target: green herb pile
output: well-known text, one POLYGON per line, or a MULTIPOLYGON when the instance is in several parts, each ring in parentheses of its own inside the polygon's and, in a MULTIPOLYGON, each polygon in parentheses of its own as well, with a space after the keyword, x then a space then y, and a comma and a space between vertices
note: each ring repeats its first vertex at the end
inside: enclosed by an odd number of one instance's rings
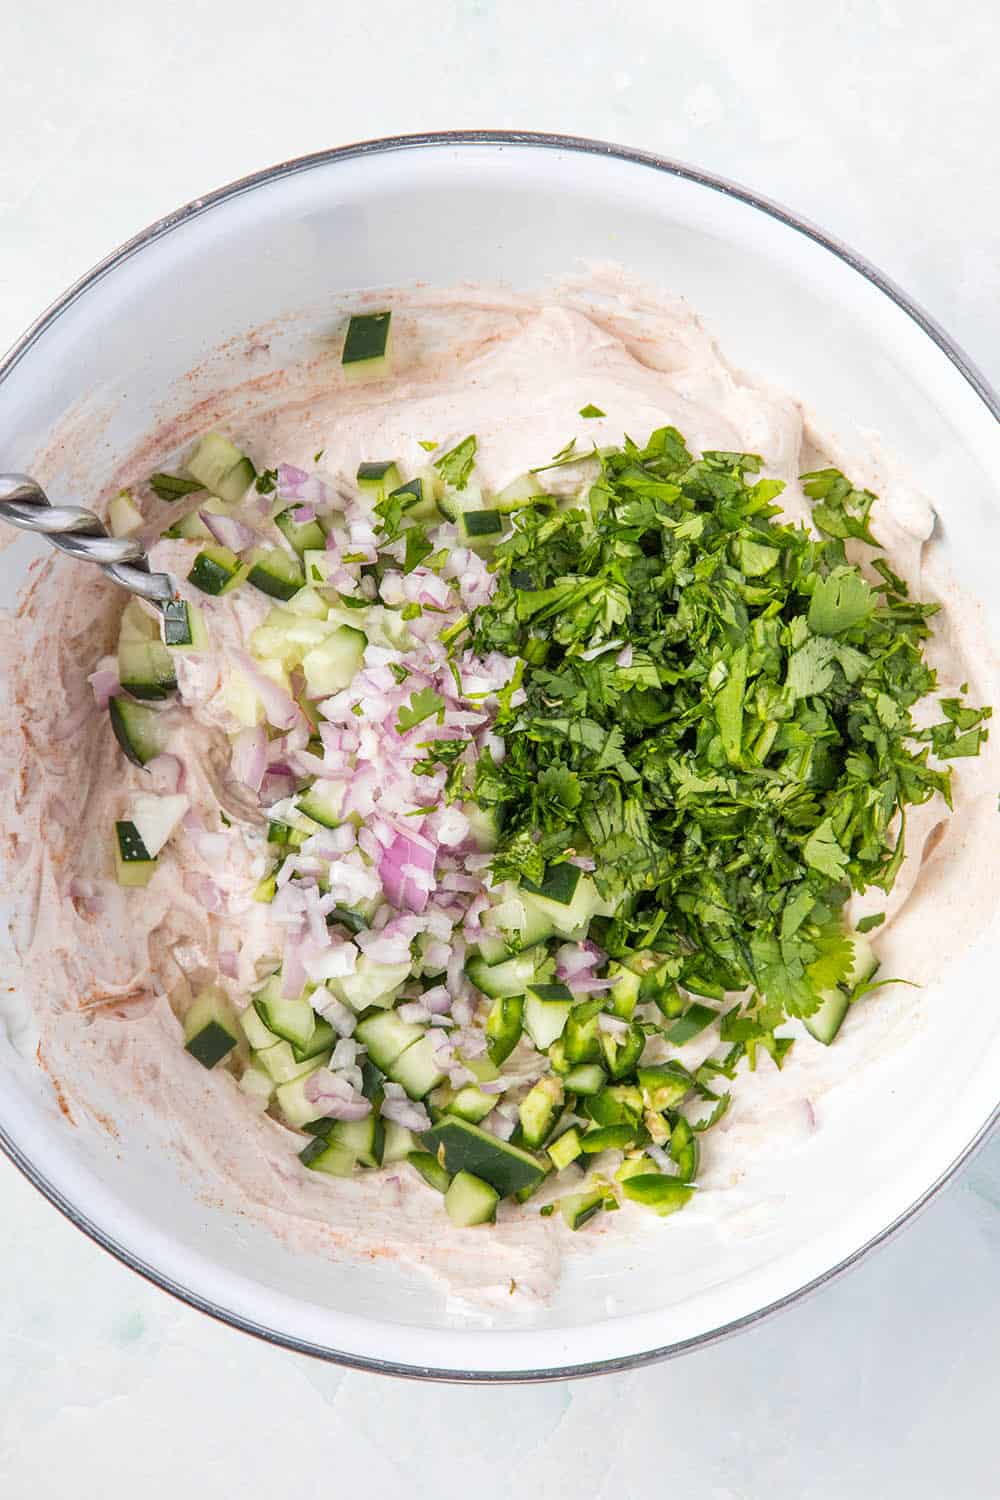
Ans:
POLYGON ((940 723, 917 730, 911 711, 937 684, 922 652, 936 606, 915 601, 878 553, 868 520, 876 498, 831 469, 802 476, 818 537, 779 518, 780 481, 758 477, 761 460, 754 455, 713 451, 693 460, 679 432, 669 427, 600 455, 600 475, 577 507, 536 504, 516 514, 513 534, 496 549, 497 590, 470 623, 475 652, 495 650, 523 659, 517 681, 527 697, 507 691, 495 727, 507 745, 502 762, 482 753, 468 785, 456 761, 451 789, 498 811, 501 833, 493 867, 497 878, 540 882, 548 868, 574 855, 592 856, 601 894, 625 898, 615 918, 591 930, 615 959, 656 964, 659 984, 717 998, 746 989, 751 997, 725 1020, 723 1040, 764 1045, 781 1061, 774 1030, 787 1016, 808 1017, 851 970, 852 943, 841 912, 851 890, 891 889, 905 852, 905 809, 940 793, 950 805, 950 759, 978 753, 991 710, 946 697, 940 723), (871 583, 844 552, 851 538, 871 548, 871 583))

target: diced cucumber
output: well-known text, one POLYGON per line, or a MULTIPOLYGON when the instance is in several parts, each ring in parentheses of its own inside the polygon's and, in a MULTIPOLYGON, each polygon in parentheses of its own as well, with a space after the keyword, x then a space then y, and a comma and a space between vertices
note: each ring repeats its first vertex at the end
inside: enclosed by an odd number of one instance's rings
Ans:
POLYGON ((603 1089, 607 1081, 607 1075, 600 1066, 590 1063, 576 1065, 564 1075, 563 1082, 567 1092, 587 1097, 597 1094, 603 1089))
POLYGON ((350 1177, 353 1173, 357 1160, 352 1153, 337 1143, 329 1142, 322 1138, 317 1138, 306 1146, 299 1154, 299 1160, 307 1169, 338 1177, 350 1177))
POLYGON ((478 553, 485 553, 490 551, 502 537, 504 530, 504 520, 499 510, 470 510, 461 512, 457 521, 459 539, 465 546, 478 553))
POLYGON ((209 989, 196 999, 185 1017, 184 1026, 185 1049, 205 1068, 211 1069, 237 1045, 240 1037, 240 1030, 231 1006, 223 993, 217 989, 209 989))
MULTIPOLYGON (((329 987, 335 995, 359 1013, 371 1006, 390 1007, 396 992, 409 976, 411 969, 409 963, 391 964, 378 963, 362 954, 353 973, 330 982, 329 987)), ((375 1056, 374 1061, 381 1067, 379 1060, 375 1056)))
POLYGON ((562 984, 546 984, 528 987, 525 992, 524 1015, 524 1027, 539 1051, 545 1051, 561 1036, 568 1020, 573 1004, 571 992, 562 984))
POLYGON ((173 661, 167 648, 158 640, 146 641, 120 641, 118 651, 119 678, 123 689, 136 699, 159 700, 168 698, 176 691, 177 683, 173 661))
POLYGON ((385 1066, 386 1075, 403 1087, 411 1099, 421 1099, 444 1080, 446 1074, 439 1064, 429 1036, 425 1034, 409 1046, 392 1062, 385 1066))
POLYGON ((135 505, 129 490, 123 490, 110 501, 108 516, 108 529, 113 537, 125 537, 141 529, 144 519, 141 512, 135 505))
POLYGON ((414 1150, 406 1158, 428 1185, 442 1194, 446 1193, 452 1181, 451 1175, 441 1164, 435 1155, 428 1151, 414 1150))
POLYGON ((565 1195, 558 1201, 561 1215, 568 1228, 575 1231, 580 1229, 604 1208, 605 1190, 601 1187, 587 1189, 575 1194, 565 1195))
POLYGON ((358 1121, 335 1121, 327 1135, 328 1140, 354 1155, 359 1164, 368 1167, 379 1167, 384 1147, 384 1128, 374 1109, 366 1118, 358 1121))
POLYGON ((271 980, 254 998, 253 1005, 263 1023, 276 1037, 302 1049, 306 1048, 312 1039, 316 1028, 316 1013, 307 999, 283 999, 280 995, 280 981, 271 980))
POLYGON ((300 563, 280 548, 257 547, 247 555, 246 561, 249 566, 248 582, 269 596, 286 601, 291 599, 305 584, 305 574, 300 563))
POLYGON ((189 798, 182 794, 165 794, 137 793, 132 796, 130 805, 131 821, 150 858, 154 860, 164 847, 190 806, 189 798))
POLYGON ((495 1107, 498 1101, 497 1096, 485 1093, 474 1084, 468 1084, 459 1089, 445 1107, 445 1112, 474 1123, 479 1124, 495 1107))
POLYGON ((599 1042, 603 1063, 614 1080, 621 1080, 634 1070, 640 1061, 645 1045, 645 1033, 637 1026, 633 1025, 624 1036, 602 1031, 599 1037, 599 1042))
POLYGON ((586 1098, 586 1112, 595 1123, 602 1126, 624 1123, 638 1124, 642 1118, 644 1110, 644 1098, 641 1089, 633 1085, 617 1085, 602 1089, 597 1095, 586 1098))
POLYGON ((527 473, 520 476, 504 487, 494 498, 494 503, 498 510, 504 513, 509 513, 530 505, 536 497, 544 493, 543 488, 535 475, 527 473))
POLYGON ((850 1006, 851 995, 855 989, 873 976, 878 967, 878 960, 871 945, 863 935, 855 933, 850 936, 853 947, 853 959, 851 967, 841 985, 825 991, 819 1009, 803 1021, 807 1031, 817 1040, 826 1045, 830 1045, 838 1034, 850 1006))
POLYGON ((672 1108, 683 1100, 691 1088, 691 1077, 683 1067, 673 1061, 637 1068, 637 1080, 646 1106, 658 1112, 672 1108))
POLYGON ((543 942, 555 934, 555 928, 550 917, 533 898, 529 901, 523 900, 525 916, 522 932, 522 948, 526 950, 543 942))
POLYGON ((607 972, 615 980, 609 993, 614 1015, 622 1019, 631 1020, 638 1002, 641 984, 641 977, 629 969, 617 963, 611 963, 607 972))
POLYGON ((264 1070, 252 1062, 244 1071, 238 1085, 241 1092, 263 1109, 267 1109, 274 1097, 275 1087, 273 1082, 264 1070))
POLYGON ((824 991, 820 1006, 812 1015, 804 1019, 803 1023, 807 1031, 818 1041, 825 1045, 831 1045, 840 1029, 850 1007, 850 996, 848 992, 836 987, 824 991))
POLYGON ((233 591, 242 584, 247 574, 247 569, 234 552, 227 548, 217 545, 204 547, 197 555, 188 576, 188 581, 208 595, 217 597, 233 591))
POLYGON ((517 1045, 522 1033, 524 1002, 521 996, 498 998, 491 1008, 485 1025, 490 1059, 498 1066, 507 1058, 517 1045))
POLYGON ((522 955, 491 966, 479 957, 470 958, 466 965, 465 972, 474 985, 491 999, 515 997, 524 993, 527 986, 534 977, 536 968, 536 959, 529 955, 522 955))
POLYGON ((529 1153, 500 1140, 478 1126, 452 1116, 446 1116, 423 1135, 424 1145, 436 1154, 442 1150, 445 1167, 451 1172, 468 1171, 484 1179, 503 1197, 537 1185, 545 1175, 545 1168, 529 1153))
POLYGON ((308 550, 321 550, 325 548, 326 542, 325 533, 318 520, 314 519, 300 522, 295 519, 295 513, 303 507, 297 504, 286 508, 275 516, 275 523, 297 554, 301 555, 308 550))
POLYGON ((495 808, 482 808, 471 802, 462 804, 462 810, 469 822, 469 836, 481 852, 492 852, 496 848, 499 837, 497 813, 495 808))
POLYGON ((251 1048, 257 1052, 265 1050, 275 1045, 279 1040, 265 1023, 254 1004, 250 1003, 239 1015, 239 1024, 251 1048))
POLYGON ((564 907, 570 907, 583 876, 580 867, 565 862, 549 866, 541 883, 537 884, 526 880, 521 882, 523 889, 535 895, 564 907))
POLYGON ((131 599, 123 611, 119 628, 119 642, 148 642, 159 639, 158 623, 152 606, 146 605, 137 599, 131 599))
POLYGON ((684 1117, 680 1116, 672 1128, 669 1149, 670 1157, 677 1166, 678 1174, 684 1181, 690 1181, 696 1176, 700 1160, 700 1146, 699 1141, 690 1124, 684 1117))
POLYGON ((127 758, 140 768, 163 751, 166 739, 161 719, 156 712, 137 703, 121 698, 111 698, 108 705, 110 721, 116 737, 127 758))
POLYGON ((476 939, 476 945, 479 955, 487 965, 493 966, 502 962, 510 956, 508 945, 504 938, 483 928, 476 939))
POLYGON ((662 1218, 684 1207, 694 1194, 695 1189, 680 1178, 661 1173, 648 1172, 628 1176, 622 1183, 622 1191, 627 1198, 653 1210, 662 1218))
POLYGON ((180 599, 168 601, 162 606, 163 620, 163 643, 168 649, 205 652, 209 649, 208 636, 201 611, 194 605, 180 599))
POLYGON ((495 1222, 499 1195, 487 1182, 465 1170, 460 1170, 452 1180, 445 1195, 445 1208, 453 1226, 462 1228, 495 1222))
POLYGON ((556 1075, 547 1075, 536 1082, 519 1106, 519 1117, 524 1144, 530 1149, 540 1147, 551 1132, 561 1111, 564 1099, 564 1088, 561 1080, 556 1075))
POLYGON ((330 696, 349 686, 361 668, 368 639, 363 631, 343 624, 337 628, 320 643, 304 654, 302 664, 306 680, 306 695, 312 699, 330 696))
POLYGON ((366 461, 359 464, 356 476, 356 482, 358 489, 365 493, 373 495, 383 495, 393 491, 401 485, 401 473, 395 460, 381 460, 379 461, 366 461))
POLYGON ((276 1041, 274 1045, 256 1054, 259 1063, 277 1084, 285 1084, 305 1076, 319 1066, 325 1066, 331 1054, 327 1052, 303 1061, 297 1060, 291 1045, 284 1041, 276 1041))
POLYGON ((428 520, 440 518, 435 498, 438 488, 427 475, 423 474, 414 478, 392 490, 389 495, 390 500, 397 500, 402 506, 404 515, 414 521, 428 520))
POLYGON ((113 842, 116 878, 118 885, 129 888, 135 888, 147 886, 157 866, 157 858, 149 854, 133 822, 126 820, 115 821, 113 842))
POLYGON ((585 935, 593 916, 613 916, 613 908, 599 894, 593 881, 574 866, 564 864, 554 867, 555 871, 573 872, 556 878, 552 873, 552 887, 560 894, 556 897, 546 894, 549 876, 536 893, 529 884, 521 882, 526 909, 534 908, 550 921, 555 932, 566 938, 579 938, 585 935))
POLYGON ((417 1138, 408 1128, 391 1121, 386 1121, 382 1161, 384 1167, 406 1159, 418 1146, 417 1138))
POLYGON ((483 506, 483 497, 479 484, 469 483, 461 490, 443 485, 437 500, 439 510, 450 521, 457 523, 461 515, 468 510, 481 510, 483 506))
POLYGON ((387 370, 391 352, 391 310, 367 314, 352 315, 349 321, 342 352, 342 367, 347 378, 358 379, 381 376, 387 370))
POLYGON ((576 1126, 572 1126, 547 1146, 547 1153, 556 1171, 562 1171, 580 1156, 582 1150, 580 1132, 576 1126))
POLYGON ((571 1064, 600 1062, 601 1055, 599 1018, 604 1001, 597 999, 576 1004, 568 1019, 563 1036, 566 1060, 571 1064))
MULTIPOLYGON (((306 1089, 307 1080, 318 1070, 319 1064, 313 1061, 295 1078, 281 1084, 276 1088, 275 1099, 284 1119, 289 1126, 296 1129, 302 1129, 317 1119, 317 1104, 309 1099, 306 1089)), ((258 1060, 262 1063, 268 1056, 268 1052, 264 1052, 258 1060)))
POLYGON ((614 1149, 622 1150, 634 1144, 639 1134, 639 1127, 625 1123, 602 1126, 594 1126, 581 1137, 581 1150, 587 1154, 596 1154, 605 1150, 614 1149))
POLYGON ((346 789, 342 783, 321 780, 317 780, 298 798, 297 805, 299 810, 314 822, 330 829, 338 827, 341 821, 341 811, 346 789))
POLYGON ((423 1027, 403 1021, 391 1010, 382 1014, 371 1016, 358 1025, 355 1036, 366 1047, 369 1056, 376 1066, 390 1076, 389 1071, 405 1051, 424 1036, 423 1027))
POLYGON ((256 477, 256 470, 250 459, 229 440, 220 434, 211 432, 200 440, 186 465, 187 472, 214 495, 230 504, 242 499, 250 485, 256 477))

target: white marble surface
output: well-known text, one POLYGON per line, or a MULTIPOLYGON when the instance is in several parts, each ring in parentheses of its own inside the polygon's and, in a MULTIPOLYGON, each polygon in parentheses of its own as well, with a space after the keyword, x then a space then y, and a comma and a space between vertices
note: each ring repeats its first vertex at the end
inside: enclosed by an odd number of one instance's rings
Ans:
MULTIPOLYGON (((559 130, 616 139, 701 163, 786 202, 863 250, 931 310, 995 379, 1000 378, 1000 204, 996 192, 996 55, 1000 24, 982 0, 836 0, 820 8, 786 0, 717 0, 710 6, 587 0, 371 0, 348 11, 338 0, 92 3, 35 0, 1 6, 0 345, 6 346, 49 300, 117 242, 190 197, 272 161, 351 139, 428 128, 499 126, 559 130)), ((203 1319, 132 1276, 74 1231, 5 1163, 0 1166, 0 1495, 36 1500, 259 1496, 278 1492, 310 1500, 362 1486, 368 1496, 633 1495, 648 1487, 711 1500, 841 1500, 857 1496, 996 1500, 1000 1471, 993 1425, 1000 1377, 1000 1139, 996 1139, 910 1230, 852 1274, 782 1317, 721 1346, 634 1376, 519 1390, 429 1388, 347 1373, 272 1350, 203 1319)))

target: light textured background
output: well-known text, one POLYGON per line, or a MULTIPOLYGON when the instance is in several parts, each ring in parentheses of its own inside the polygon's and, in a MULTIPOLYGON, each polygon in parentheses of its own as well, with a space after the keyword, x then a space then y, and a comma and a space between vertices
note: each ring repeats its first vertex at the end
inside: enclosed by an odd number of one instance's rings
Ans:
MULTIPOLYGON (((370 0, 349 8, 335 0, 173 0, 9 1, 0 7, 0 346, 8 345, 41 308, 115 244, 187 199, 273 161, 348 140, 419 129, 488 126, 546 129, 604 137, 678 156, 730 176, 785 202, 864 251, 940 319, 996 381, 1000 376, 1000 198, 997 193, 997 19, 985 0, 717 1, 681 7, 666 0, 370 0)), ((648 1490, 718 1500, 848 1500, 854 1496, 995 1500, 1000 1493, 995 1417, 1000 1379, 1000 1140, 996 1140, 913 1228, 854 1273, 788 1314, 719 1347, 634 1376, 522 1390, 428 1388, 345 1373, 263 1347, 185 1310, 111 1261, 63 1221, 6 1164, 0 1165, 0 1494, 12 1500, 255 1497, 278 1493, 306 1500, 361 1489, 369 1497, 631 1496, 648 1490)))

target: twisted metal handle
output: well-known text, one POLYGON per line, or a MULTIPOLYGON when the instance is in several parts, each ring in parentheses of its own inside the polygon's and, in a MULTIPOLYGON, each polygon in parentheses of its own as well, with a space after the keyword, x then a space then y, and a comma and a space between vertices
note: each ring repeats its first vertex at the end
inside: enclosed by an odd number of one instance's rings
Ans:
POLYGON ((0 473, 0 518, 23 530, 43 535, 56 547, 71 557, 96 563, 113 580, 131 592, 153 603, 163 603, 175 597, 175 586, 168 574, 151 572, 143 544, 134 537, 112 538, 96 514, 79 506, 53 506, 37 481, 23 474, 0 473))

